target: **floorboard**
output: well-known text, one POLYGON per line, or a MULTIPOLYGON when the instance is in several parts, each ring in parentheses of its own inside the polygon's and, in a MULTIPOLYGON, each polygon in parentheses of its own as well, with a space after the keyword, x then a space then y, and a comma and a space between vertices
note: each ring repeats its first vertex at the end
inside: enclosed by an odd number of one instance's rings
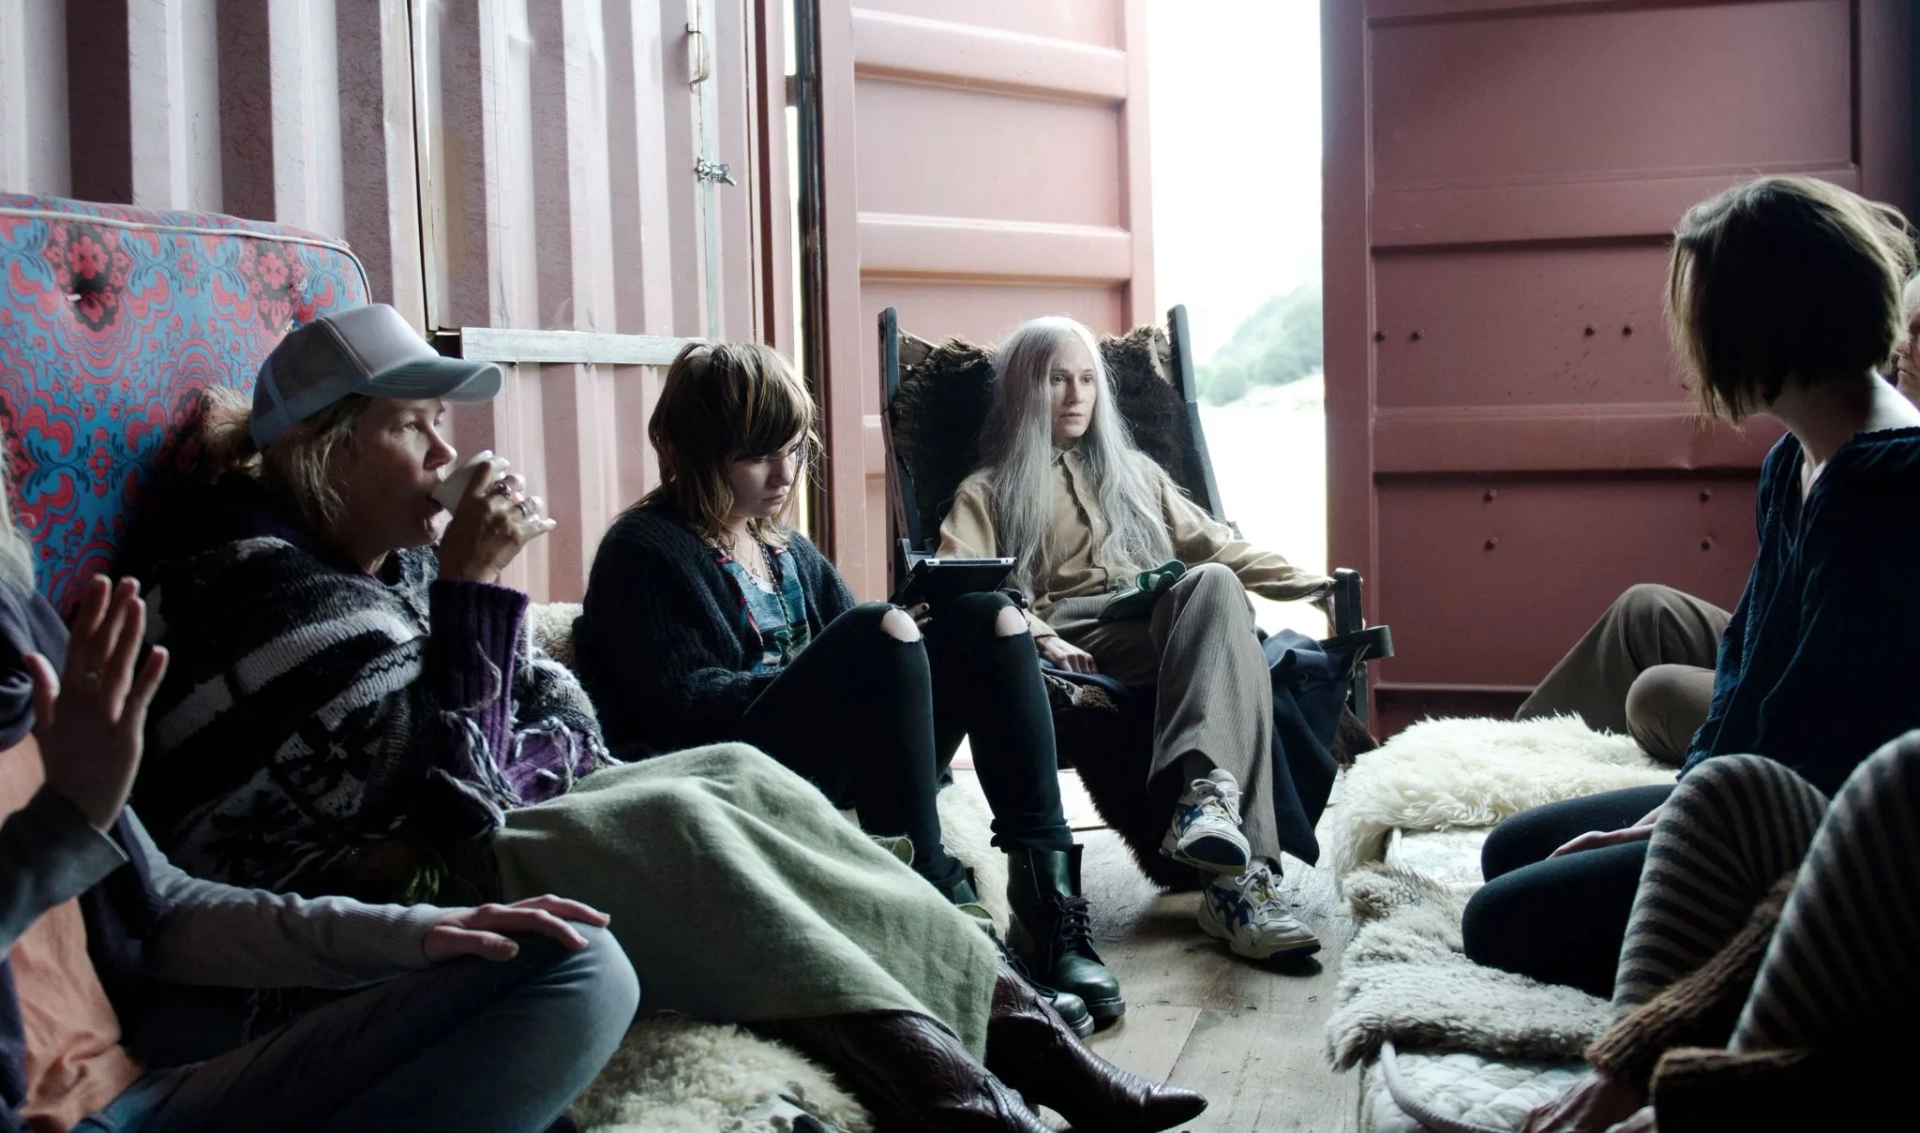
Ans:
MULTIPOLYGON (((1093 905, 1096 945, 1127 993, 1128 1013, 1121 1023, 1089 1040, 1105 1057, 1135 1072, 1199 1089, 1211 1099, 1208 1111, 1186 1128, 1196 1133, 1343 1133, 1354 1128, 1359 1086, 1357 1074, 1334 1074, 1326 1060, 1324 1026, 1334 1003, 1339 958, 1354 928, 1326 873, 1289 859, 1282 889, 1297 915, 1323 938, 1323 952, 1308 961, 1261 965, 1238 958, 1196 926, 1197 894, 1162 894, 1139 873, 1116 833, 1090 828, 1077 835, 1086 845, 1082 884, 1093 905)), ((1077 798, 1078 785, 1067 772, 1064 794, 1077 798)))

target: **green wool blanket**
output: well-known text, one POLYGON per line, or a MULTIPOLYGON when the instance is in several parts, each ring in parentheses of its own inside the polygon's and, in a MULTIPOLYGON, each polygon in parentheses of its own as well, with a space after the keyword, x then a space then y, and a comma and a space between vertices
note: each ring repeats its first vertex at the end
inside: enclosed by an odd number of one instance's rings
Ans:
POLYGON ((590 903, 611 915, 611 928, 641 977, 643 1010, 673 1010, 702 1020, 739 1023, 876 1011, 909 1011, 931 1016, 952 1030, 976 1057, 982 1057, 998 956, 986 934, 913 871, 846 820, 813 785, 750 746, 724 743, 596 771, 561 798, 510 812, 494 843, 506 900, 553 893, 590 903))

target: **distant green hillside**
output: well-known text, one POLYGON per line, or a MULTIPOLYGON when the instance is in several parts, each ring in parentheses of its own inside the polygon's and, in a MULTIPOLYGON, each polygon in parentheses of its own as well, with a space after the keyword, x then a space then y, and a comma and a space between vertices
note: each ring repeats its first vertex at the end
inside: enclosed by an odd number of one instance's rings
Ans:
POLYGON ((1220 406, 1241 398, 1252 386, 1288 384, 1323 368, 1323 311, 1321 287, 1316 281, 1270 300, 1238 327, 1231 338, 1197 374, 1199 391, 1208 403, 1220 406))

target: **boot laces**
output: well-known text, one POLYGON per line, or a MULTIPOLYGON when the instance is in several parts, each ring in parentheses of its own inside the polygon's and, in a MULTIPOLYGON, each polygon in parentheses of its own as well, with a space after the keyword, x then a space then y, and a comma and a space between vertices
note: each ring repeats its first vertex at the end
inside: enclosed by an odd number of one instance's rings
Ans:
POLYGON ((1090 907, 1090 901, 1086 896, 1051 893, 1046 895, 1047 902, 1054 914, 1054 929, 1053 950, 1055 957, 1078 953, 1093 955, 1090 907))

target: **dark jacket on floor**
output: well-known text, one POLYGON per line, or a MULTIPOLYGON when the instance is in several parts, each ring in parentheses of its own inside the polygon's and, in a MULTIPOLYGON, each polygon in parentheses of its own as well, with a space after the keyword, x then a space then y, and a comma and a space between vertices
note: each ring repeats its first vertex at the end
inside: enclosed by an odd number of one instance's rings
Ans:
MULTIPOLYGON (((631 509, 615 522, 596 551, 581 616, 575 624, 576 665, 583 683, 596 706, 610 746, 637 745, 665 751, 735 738, 745 711, 779 673, 749 671, 763 647, 733 613, 739 604, 738 590, 715 559, 711 548, 668 506, 656 502, 631 509)), ((833 567, 803 535, 792 533, 788 557, 799 571, 812 636, 854 605, 853 597, 833 567)))
POLYGON ((1756 507, 1760 547, 1747 584, 1721 644, 1709 717, 1694 738, 1686 767, 1721 753, 1755 753, 1778 759, 1830 797, 1859 763, 1886 742, 1920 725, 1920 653, 1920 594, 1912 580, 1920 561, 1920 427, 1858 435, 1834 454, 1803 504, 1801 486, 1802 448, 1790 433, 1774 446, 1763 467, 1756 507))

